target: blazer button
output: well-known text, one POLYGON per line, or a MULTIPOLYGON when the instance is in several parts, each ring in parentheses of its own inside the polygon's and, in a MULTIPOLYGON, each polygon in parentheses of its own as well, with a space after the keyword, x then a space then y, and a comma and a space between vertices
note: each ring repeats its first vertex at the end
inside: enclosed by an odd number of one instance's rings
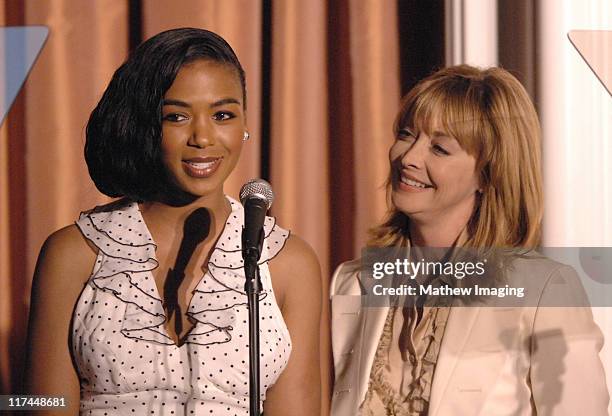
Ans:
POLYGON ((353 354, 354 350, 355 349, 350 349, 350 350, 343 353, 340 355, 349 355, 353 354))

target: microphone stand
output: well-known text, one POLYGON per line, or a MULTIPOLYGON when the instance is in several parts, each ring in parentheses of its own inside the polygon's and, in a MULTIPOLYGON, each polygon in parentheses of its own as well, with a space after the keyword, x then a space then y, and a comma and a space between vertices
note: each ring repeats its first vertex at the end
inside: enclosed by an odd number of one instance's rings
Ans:
POLYGON ((263 239, 263 229, 262 231, 258 250, 243 250, 244 267, 246 280, 245 285, 245 290, 248 300, 249 322, 249 392, 250 408, 249 415, 253 416, 255 415, 259 416, 260 406, 260 366, 259 321, 259 295, 262 289, 259 266, 257 262, 260 256, 263 239))

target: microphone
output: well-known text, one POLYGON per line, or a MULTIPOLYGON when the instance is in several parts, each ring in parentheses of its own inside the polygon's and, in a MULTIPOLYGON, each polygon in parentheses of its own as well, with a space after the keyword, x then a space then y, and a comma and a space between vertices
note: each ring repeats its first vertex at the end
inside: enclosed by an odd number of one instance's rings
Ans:
POLYGON ((245 283, 245 292, 247 296, 247 301, 249 316, 249 415, 259 415, 260 405, 260 383, 259 306, 259 296, 262 291, 262 285, 260 277, 259 267, 257 263, 260 257, 264 234, 263 227, 267 210, 269 209, 273 201, 274 197, 270 184, 263 179, 252 179, 243 186, 240 192, 240 200, 244 207, 244 226, 242 232, 242 256, 244 261, 245 283))
POLYGON ((274 195, 270 184, 262 179, 252 179, 242 186, 240 193, 240 200, 244 207, 244 225, 242 233, 242 254, 245 261, 257 262, 261 255, 261 249, 263 241, 263 227, 266 214, 274 199, 274 195))

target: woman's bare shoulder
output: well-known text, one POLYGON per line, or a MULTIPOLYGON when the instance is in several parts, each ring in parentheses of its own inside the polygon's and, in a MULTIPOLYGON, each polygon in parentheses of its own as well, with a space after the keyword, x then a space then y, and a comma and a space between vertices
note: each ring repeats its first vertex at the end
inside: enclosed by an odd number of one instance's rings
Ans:
POLYGON ((80 287, 86 281, 93 267, 97 253, 97 249, 86 240, 76 225, 72 224, 52 233, 46 240, 41 249, 37 264, 36 270, 35 279, 44 281, 55 286, 59 286, 63 287, 75 285, 80 287))
POLYGON ((51 233, 44 243, 41 249, 41 254, 47 255, 51 254, 59 260, 64 257, 68 257, 77 262, 82 261, 87 261, 87 259, 95 259, 97 254, 97 250, 83 235, 76 224, 72 224, 51 233), (86 259, 81 259, 82 256, 86 259), (78 256, 80 258, 74 258, 78 256))
POLYGON ((278 254, 271 262, 277 268, 282 268, 288 270, 295 270, 296 267, 304 268, 311 271, 319 269, 319 261, 312 247, 305 241, 296 235, 292 233, 288 238, 283 249, 278 254))
POLYGON ((288 238, 283 248, 269 263, 274 288, 281 305, 285 303, 286 295, 295 291, 302 291, 303 295, 311 291, 320 297, 320 289, 322 285, 322 277, 318 258, 311 246, 295 234, 291 234, 288 238))

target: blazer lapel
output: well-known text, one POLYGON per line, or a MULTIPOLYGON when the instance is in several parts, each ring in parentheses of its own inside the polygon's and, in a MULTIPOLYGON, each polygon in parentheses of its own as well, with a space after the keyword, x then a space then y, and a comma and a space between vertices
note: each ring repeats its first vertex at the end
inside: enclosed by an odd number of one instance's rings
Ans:
POLYGON ((452 307, 449 316, 436 364, 432 386, 429 411, 429 415, 435 416, 439 409, 442 399, 445 395, 450 382, 458 360, 471 334, 478 315, 480 311, 481 307, 452 307))

